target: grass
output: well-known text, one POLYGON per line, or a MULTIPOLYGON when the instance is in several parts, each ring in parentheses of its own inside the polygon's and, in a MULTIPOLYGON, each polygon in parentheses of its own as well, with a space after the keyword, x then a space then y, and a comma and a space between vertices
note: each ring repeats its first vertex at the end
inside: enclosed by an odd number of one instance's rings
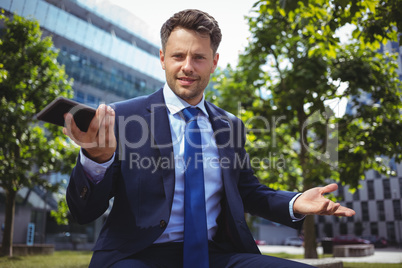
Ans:
MULTIPOLYGON (((6 257, 0 257, 0 267, 5 268, 84 268, 88 267, 92 253, 89 251, 55 251, 54 255, 42 255, 18 257, 14 257, 10 258, 6 257)), ((372 263, 344 263, 344 268, 401 268, 402 264, 372 263)), ((284 253, 274 253, 269 255, 281 258, 290 259, 299 259, 303 258, 303 255, 299 255, 284 253)), ((321 255, 320 258, 330 257, 333 255, 321 255)))
POLYGON ((55 251, 54 255, 40 255, 17 257, 0 257, 0 267, 5 268, 87 268, 89 264, 92 252, 88 251, 55 251))

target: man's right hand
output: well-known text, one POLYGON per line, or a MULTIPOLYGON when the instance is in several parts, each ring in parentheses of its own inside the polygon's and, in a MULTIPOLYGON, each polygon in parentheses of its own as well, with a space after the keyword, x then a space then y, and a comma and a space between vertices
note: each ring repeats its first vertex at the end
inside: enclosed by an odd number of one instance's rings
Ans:
POLYGON ((96 113, 89 126, 87 132, 83 132, 77 127, 72 114, 68 113, 64 114, 65 120, 65 126, 63 129, 63 133, 71 139, 78 145, 85 149, 87 157, 98 163, 103 163, 111 159, 116 149, 116 138, 114 133, 115 113, 111 107, 101 103, 96 111, 96 113))

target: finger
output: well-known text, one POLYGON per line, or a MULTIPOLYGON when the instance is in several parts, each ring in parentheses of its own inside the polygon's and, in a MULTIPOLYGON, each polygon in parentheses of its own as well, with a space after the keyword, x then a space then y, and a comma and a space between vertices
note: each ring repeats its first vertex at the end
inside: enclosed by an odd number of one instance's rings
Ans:
POLYGON ((78 127, 75 122, 73 115, 71 113, 67 113, 64 115, 65 121, 65 126, 63 129, 63 133, 65 134, 78 145, 82 147, 83 148, 91 148, 96 147, 96 140, 92 137, 86 132, 82 132, 78 127))
POLYGON ((112 146, 114 146, 115 140, 114 128, 115 124, 115 112, 109 105, 107 110, 109 117, 109 122, 107 127, 108 127, 107 131, 108 137, 108 143, 109 143, 113 142, 112 146))
POLYGON ((334 214, 336 216, 341 216, 350 217, 356 214, 356 212, 355 211, 351 209, 346 207, 340 206, 334 214))
POLYGON ((329 210, 327 211, 327 215, 334 215, 339 208, 340 206, 340 204, 338 203, 330 202, 332 203, 329 210))
POLYGON ((349 217, 355 215, 355 211, 349 208, 342 206, 340 206, 334 214, 336 216, 345 216, 349 217))
POLYGON ((99 147, 104 148, 106 145, 105 137, 106 135, 106 128, 107 114, 105 110, 107 108, 102 106, 101 109, 99 119, 100 119, 99 124, 99 129, 97 135, 98 135, 97 140, 98 138, 98 143, 99 147))
POLYGON ((337 190, 338 189, 338 185, 336 183, 332 183, 332 184, 327 185, 323 187, 320 190, 322 195, 323 194, 333 192, 337 190))
POLYGON ((105 115, 101 123, 99 131, 99 141, 100 147, 114 147, 115 141, 114 129, 115 115, 114 111, 110 106, 106 106, 105 109, 105 115))
POLYGON ((110 129, 110 125, 111 115, 110 108, 109 106, 105 106, 104 109, 104 115, 100 124, 99 134, 99 143, 101 147, 103 147, 108 146, 109 142, 109 140, 110 134, 109 136, 110 129))
POLYGON ((105 115, 105 105, 103 104, 101 104, 97 109, 94 117, 89 125, 87 133, 94 139, 97 137, 100 126, 101 123, 105 115))
POLYGON ((317 210, 317 214, 321 215, 325 215, 327 212, 330 205, 330 201, 327 199, 323 201, 318 211, 317 210))
POLYGON ((80 145, 80 143, 79 141, 82 134, 82 133, 77 126, 74 119, 72 114, 68 113, 67 112, 64 116, 65 122, 65 127, 63 130, 63 133, 65 128, 65 133, 71 139, 78 145, 80 145))

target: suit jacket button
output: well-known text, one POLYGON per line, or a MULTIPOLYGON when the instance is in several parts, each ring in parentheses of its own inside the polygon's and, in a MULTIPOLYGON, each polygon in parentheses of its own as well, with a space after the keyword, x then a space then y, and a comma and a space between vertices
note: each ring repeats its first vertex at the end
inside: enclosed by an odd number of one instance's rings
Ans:
POLYGON ((167 225, 166 221, 162 220, 160 222, 160 228, 162 228, 162 229, 166 227, 167 225))
POLYGON ((84 186, 81 190, 80 194, 80 198, 83 199, 85 199, 87 195, 88 190, 87 186, 84 186))

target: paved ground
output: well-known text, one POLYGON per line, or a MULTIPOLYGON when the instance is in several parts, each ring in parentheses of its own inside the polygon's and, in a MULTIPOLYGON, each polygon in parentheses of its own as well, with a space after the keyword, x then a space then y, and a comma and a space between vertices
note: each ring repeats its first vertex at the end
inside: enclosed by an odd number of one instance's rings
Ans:
MULTIPOLYGON (((359 257, 338 257, 332 259, 341 260, 344 262, 351 262, 374 263, 402 263, 402 249, 390 248, 386 248, 382 249, 375 249, 375 254, 371 256, 359 257)), ((259 246, 261 252, 266 253, 280 253, 282 252, 292 254, 304 254, 304 247, 285 246, 281 246, 265 245, 263 246, 259 246)), ((317 248, 318 254, 322 254, 322 247, 317 248)))

